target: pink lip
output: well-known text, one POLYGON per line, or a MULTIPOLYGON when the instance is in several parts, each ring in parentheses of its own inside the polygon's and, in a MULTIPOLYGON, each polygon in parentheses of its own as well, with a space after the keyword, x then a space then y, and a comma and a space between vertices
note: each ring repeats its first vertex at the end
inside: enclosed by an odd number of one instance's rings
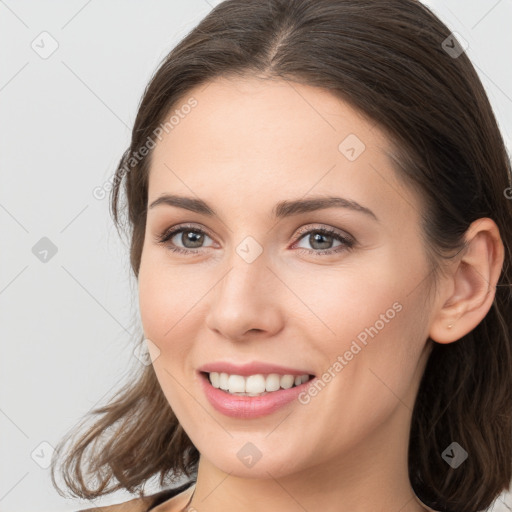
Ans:
POLYGON ((253 362, 240 365, 227 362, 223 362, 219 361, 204 365, 198 368, 198 371, 211 373, 209 372, 227 373, 231 375, 237 375, 246 376, 258 374, 265 374, 276 373, 282 375, 289 374, 297 376, 306 374, 310 375, 314 374, 310 370, 298 369, 276 365, 275 364, 259 362, 253 362))
POLYGON ((298 386, 287 389, 281 389, 277 391, 268 393, 262 396, 255 396, 233 395, 212 386, 207 375, 203 373, 199 373, 201 384, 207 398, 210 403, 215 410, 227 416, 244 419, 252 419, 270 414, 293 401, 313 383, 316 379, 316 377, 298 386))

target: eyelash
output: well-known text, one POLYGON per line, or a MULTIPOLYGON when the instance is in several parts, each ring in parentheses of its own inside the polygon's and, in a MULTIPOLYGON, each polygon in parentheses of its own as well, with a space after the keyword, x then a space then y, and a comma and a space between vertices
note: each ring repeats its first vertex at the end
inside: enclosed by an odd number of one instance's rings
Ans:
MULTIPOLYGON (((293 243, 293 246, 300 241, 305 235, 313 233, 318 233, 331 236, 342 243, 336 249, 317 250, 312 250, 303 248, 295 249, 301 254, 313 254, 319 256, 326 254, 333 254, 351 250, 355 246, 355 241, 351 238, 342 235, 337 231, 331 228, 325 228, 303 229, 299 230, 298 237, 293 243)), ((211 238, 209 234, 201 229, 191 225, 181 225, 165 231, 161 234, 156 236, 156 242, 165 246, 169 250, 176 253, 185 254, 197 254, 201 248, 197 249, 186 249, 166 243, 177 234, 183 232, 189 231, 205 235, 211 238)))

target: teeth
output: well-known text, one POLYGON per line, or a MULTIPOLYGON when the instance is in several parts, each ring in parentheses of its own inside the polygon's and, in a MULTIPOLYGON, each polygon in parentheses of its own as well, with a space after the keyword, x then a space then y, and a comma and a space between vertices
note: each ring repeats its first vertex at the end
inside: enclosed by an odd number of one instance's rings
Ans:
POLYGON ((228 386, 228 374, 226 373, 220 373, 222 374, 217 374, 219 377, 219 388, 226 391, 229 389, 228 386))
POLYGON ((213 387, 235 394, 253 396, 257 396, 281 389, 288 389, 306 382, 310 379, 308 374, 300 375, 288 375, 270 374, 266 375, 260 374, 251 375, 246 377, 238 375, 230 375, 226 373, 210 372, 209 379, 213 387))
POLYGON ((245 392, 246 391, 246 387, 245 378, 241 376, 237 375, 229 375, 228 382, 228 386, 230 394, 231 393, 245 392))
MULTIPOLYGON (((247 392, 257 394, 262 393, 266 391, 266 380, 264 376, 260 374, 255 375, 251 375, 246 378, 241 377, 243 384, 244 389, 240 390, 242 392, 247 392)), ((229 392, 233 392, 230 386, 229 392)))
MULTIPOLYGON (((213 372, 209 374, 211 385, 216 388, 220 388, 220 377, 219 373, 215 372, 213 372)), ((224 388, 225 387, 221 388, 224 389, 224 388)))
POLYGON ((265 390, 268 392, 276 391, 280 389, 280 376, 277 374, 271 374, 267 376, 265 383, 265 390))
POLYGON ((291 388, 294 384, 295 377, 292 375, 283 375, 281 378, 280 384, 282 388, 287 389, 291 388))

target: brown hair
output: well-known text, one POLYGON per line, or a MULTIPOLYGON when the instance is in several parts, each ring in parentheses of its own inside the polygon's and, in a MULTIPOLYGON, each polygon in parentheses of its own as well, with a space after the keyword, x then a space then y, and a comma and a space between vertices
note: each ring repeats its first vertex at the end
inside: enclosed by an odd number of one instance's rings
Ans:
MULTIPOLYGON (((426 7, 415 0, 226 0, 211 11, 165 58, 144 92, 132 132, 131 144, 117 165, 110 206, 117 229, 122 225, 119 207, 123 183, 126 198, 131 245, 130 262, 137 278, 145 231, 150 153, 140 158, 140 148, 155 137, 155 130, 192 88, 218 77, 264 75, 327 89, 378 124, 387 133, 394 148, 398 174, 419 191, 424 201, 423 232, 436 264, 464 246, 464 234, 472 221, 487 216, 497 223, 505 248, 505 261, 491 309, 479 325, 459 341, 448 344, 434 344, 414 406, 409 446, 409 475, 414 491, 425 504, 439 511, 475 511, 487 508, 510 483, 512 475, 512 388, 511 319, 512 305, 511 274, 512 240, 511 203, 503 194, 511 185, 511 165, 489 101, 471 62, 451 35, 450 30, 426 7), (470 454, 461 468, 454 469, 442 459, 442 452, 455 440, 470 454)), ((190 477, 197 471, 198 453, 172 411, 161 390, 152 366, 140 366, 141 370, 108 404, 89 413, 96 421, 71 447, 60 470, 67 486, 76 496, 91 499, 120 489, 139 490, 152 476, 160 475, 160 484, 183 474, 190 477), (99 484, 92 488, 91 476, 97 477, 99 484)), ((54 482, 57 456, 52 463, 52 478, 54 482)), ((56 451, 64 454, 64 440, 56 451)))

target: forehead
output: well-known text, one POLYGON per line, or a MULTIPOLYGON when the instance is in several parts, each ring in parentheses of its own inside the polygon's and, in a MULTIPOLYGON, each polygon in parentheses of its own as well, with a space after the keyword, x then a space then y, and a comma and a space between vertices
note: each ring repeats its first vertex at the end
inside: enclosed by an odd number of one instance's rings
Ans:
POLYGON ((172 108, 167 118, 173 117, 174 122, 164 137, 177 145, 185 139, 191 143, 195 143, 198 150, 206 144, 212 150, 224 151, 228 147, 234 152, 236 143, 243 143, 243 147, 237 146, 243 152, 252 149, 260 142, 268 142, 267 146, 260 148, 260 154, 266 149, 277 148, 283 149, 290 143, 296 153, 303 148, 309 152, 314 147, 323 148, 329 146, 338 151, 338 145, 346 136, 353 134, 368 145, 386 147, 390 144, 372 121, 365 119, 362 115, 329 91, 324 89, 283 80, 256 77, 234 78, 222 77, 194 88, 172 108), (193 100, 195 105, 192 109, 187 106, 193 100))
MULTIPOLYGON (((344 192, 354 199, 366 197, 385 206, 407 210, 403 198, 411 194, 396 179, 393 162, 388 155, 392 145, 376 125, 329 91, 319 88, 282 80, 254 78, 220 78, 194 88, 173 106, 166 119, 173 117, 174 122, 153 150, 149 183, 149 200, 159 194, 177 190, 203 196, 220 193, 242 202, 259 193, 261 198, 277 194, 300 197, 310 193, 344 192)), ((406 202, 414 201, 411 195, 406 202)))

